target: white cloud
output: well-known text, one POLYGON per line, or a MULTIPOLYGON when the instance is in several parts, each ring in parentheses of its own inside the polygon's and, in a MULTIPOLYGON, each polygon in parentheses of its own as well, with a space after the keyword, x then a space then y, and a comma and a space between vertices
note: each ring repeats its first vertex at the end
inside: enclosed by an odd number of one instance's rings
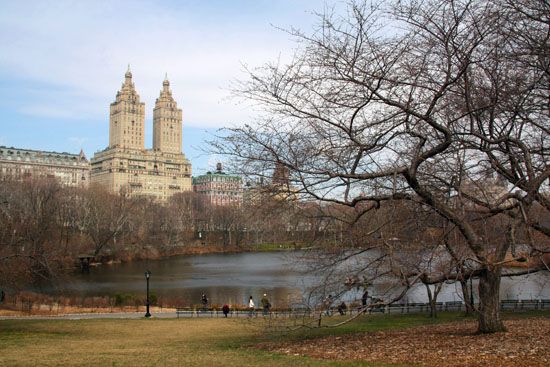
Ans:
MULTIPOLYGON (((250 120, 248 109, 227 99, 230 81, 244 77, 241 72, 241 62, 257 65, 275 58, 282 52, 288 54, 291 47, 288 35, 273 29, 268 23, 277 21, 253 8, 236 20, 237 12, 225 14, 228 8, 218 9, 213 5, 197 14, 194 8, 165 3, 163 8, 156 3, 140 1, 128 2, 79 1, 33 2, 26 1, 7 4, 0 18, 0 41, 3 46, 0 56, 0 79, 23 79, 61 87, 62 92, 47 90, 35 93, 30 100, 20 105, 20 111, 31 115, 65 118, 78 118, 84 116, 104 121, 108 115, 108 108, 123 80, 126 64, 130 61, 136 87, 146 105, 147 120, 151 119, 154 102, 161 88, 164 73, 168 72, 175 98, 184 112, 184 123, 190 126, 222 127, 235 122, 250 120)), ((319 2, 304 3, 305 8, 319 2)))

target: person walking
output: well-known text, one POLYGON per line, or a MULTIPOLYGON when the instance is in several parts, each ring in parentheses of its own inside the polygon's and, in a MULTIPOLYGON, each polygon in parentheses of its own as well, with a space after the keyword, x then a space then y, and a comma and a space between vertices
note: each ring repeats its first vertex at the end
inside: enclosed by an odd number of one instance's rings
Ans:
POLYGON ((343 300, 342 302, 337 308, 338 311, 341 316, 342 314, 342 316, 346 314, 347 306, 345 302, 343 300))
POLYGON ((255 304, 252 296, 250 296, 248 304, 249 312, 249 317, 252 317, 254 314, 255 308, 255 304))
POLYGON ((262 305, 263 311, 263 316, 267 316, 271 307, 271 305, 267 297, 267 294, 264 293, 262 298, 260 301, 262 305))
POLYGON ((362 303, 362 308, 364 309, 367 305, 368 296, 368 292, 366 289, 363 294, 361 299, 362 303))
POLYGON ((222 311, 225 317, 227 318, 228 316, 228 314, 230 310, 230 306, 226 304, 225 303, 222 307, 222 311))
POLYGON ((203 307, 203 311, 207 311, 208 307, 208 299, 206 295, 206 294, 203 293, 201 297, 201 302, 203 307))

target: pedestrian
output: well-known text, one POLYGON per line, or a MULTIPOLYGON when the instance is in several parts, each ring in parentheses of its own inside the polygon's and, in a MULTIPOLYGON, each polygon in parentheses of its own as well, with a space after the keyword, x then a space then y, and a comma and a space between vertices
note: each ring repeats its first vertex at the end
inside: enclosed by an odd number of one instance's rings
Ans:
POLYGON ((230 306, 226 304, 225 303, 222 307, 222 311, 225 317, 227 318, 228 316, 228 314, 230 310, 230 306))
POLYGON ((263 315, 266 316, 269 314, 269 311, 271 307, 271 305, 267 297, 267 294, 264 293, 262 298, 260 302, 261 302, 263 310, 263 315))
POLYGON ((4 290, 0 290, 0 304, 3 304, 5 299, 5 294, 4 290))
POLYGON ((250 296, 248 304, 249 312, 249 317, 252 317, 254 314, 255 308, 255 304, 252 296, 250 296))
POLYGON ((368 296, 368 292, 369 291, 365 290, 362 296, 362 307, 365 308, 367 304, 368 296))
POLYGON ((347 306, 343 300, 342 302, 338 307, 337 309, 340 315, 344 315, 346 314, 347 306))
POLYGON ((206 295, 206 294, 203 293, 201 297, 201 302, 203 306, 203 310, 206 311, 208 307, 208 299, 206 295))

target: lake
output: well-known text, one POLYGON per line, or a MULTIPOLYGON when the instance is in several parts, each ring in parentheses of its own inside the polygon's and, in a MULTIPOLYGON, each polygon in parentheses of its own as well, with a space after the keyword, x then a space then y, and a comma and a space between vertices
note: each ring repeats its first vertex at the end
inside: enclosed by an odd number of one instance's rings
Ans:
MULTIPOLYGON (((262 252, 257 253, 219 254, 179 256, 156 260, 141 261, 92 267, 89 274, 76 274, 63 283, 64 292, 86 296, 96 296, 113 295, 118 293, 145 294, 145 280, 144 273, 147 268, 151 271, 150 286, 151 292, 157 295, 180 299, 180 303, 186 305, 199 304, 202 292, 207 294, 211 304, 245 304, 251 294, 257 302, 266 292, 272 304, 282 306, 301 303, 302 297, 318 278, 304 273, 304 267, 295 262, 297 252, 262 252)), ((501 299, 550 299, 550 273, 540 272, 531 275, 513 278, 503 278, 501 288, 501 299)), ((461 301, 460 285, 446 283, 437 301, 461 301)), ((422 284, 409 290, 403 301, 414 302, 427 302, 426 290, 422 284)), ((383 296, 395 292, 395 289, 385 288, 385 284, 376 284, 369 288, 369 293, 373 296, 383 296)), ((360 298, 360 290, 351 290, 342 296, 347 300, 360 298)), ((54 292, 51 288, 42 291, 54 292)))

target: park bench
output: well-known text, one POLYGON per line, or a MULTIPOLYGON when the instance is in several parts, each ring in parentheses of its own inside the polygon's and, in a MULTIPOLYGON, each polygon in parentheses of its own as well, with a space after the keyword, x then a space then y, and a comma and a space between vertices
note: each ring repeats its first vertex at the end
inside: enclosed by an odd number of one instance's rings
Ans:
MULTIPOLYGON (((186 308, 176 308, 176 314, 179 319, 180 316, 184 316, 186 315, 192 317, 219 317, 223 316, 223 312, 218 310, 208 309, 196 309, 188 307, 184 307, 186 308)), ((230 315, 231 315, 236 311, 230 311, 230 315)))
POLYGON ((539 300, 520 300, 520 309, 525 310, 537 310, 539 307, 539 300))
POLYGON ((502 300, 501 303, 501 310, 505 311, 506 310, 514 310, 518 308, 518 305, 519 301, 517 300, 502 300))
POLYGON ((407 303, 406 305, 407 313, 412 312, 422 312, 426 310, 429 310, 429 305, 425 303, 407 303))
POLYGON ((388 305, 388 313, 405 313, 406 305, 404 304, 393 303, 393 304, 388 305))
POLYGON ((375 297, 372 297, 370 304, 367 305, 367 308, 369 313, 374 312, 380 312, 384 313, 386 308, 387 307, 383 304, 383 300, 379 298, 375 297))
POLYGON ((445 305, 444 310, 447 311, 461 311, 463 308, 463 303, 460 301, 454 301, 452 302, 445 302, 445 305))
POLYGON ((192 313, 193 311, 188 308, 176 308, 176 314, 177 318, 180 318, 180 315, 184 315, 192 313))

